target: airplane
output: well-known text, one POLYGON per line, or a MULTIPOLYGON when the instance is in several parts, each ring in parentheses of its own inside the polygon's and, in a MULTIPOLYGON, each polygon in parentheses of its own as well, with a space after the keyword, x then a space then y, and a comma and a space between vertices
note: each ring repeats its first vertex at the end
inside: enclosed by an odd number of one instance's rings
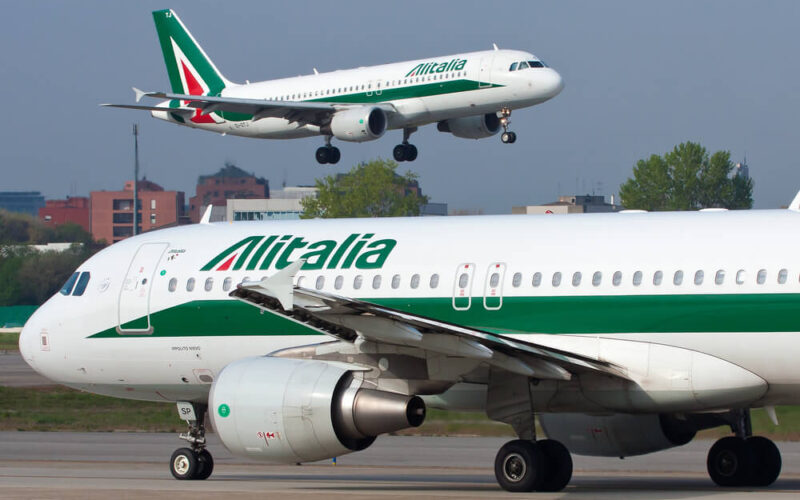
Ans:
POLYGON ((508 144, 516 142, 516 133, 508 129, 512 110, 540 104, 558 95, 564 86, 560 74, 529 52, 498 49, 466 53, 345 70, 302 76, 236 85, 224 77, 172 9, 152 12, 167 69, 172 92, 145 92, 134 88, 136 104, 101 104, 106 106, 149 111, 153 117, 173 123, 214 132, 253 138, 284 139, 323 136, 326 144, 316 150, 316 160, 321 164, 335 164, 341 159, 340 149, 330 144, 333 138, 351 143, 380 139, 387 130, 403 129, 403 140, 392 151, 397 162, 416 160, 419 151, 408 139, 420 126, 436 123, 438 130, 460 138, 477 139, 493 136, 502 128, 501 141, 508 144), (155 105, 137 104, 144 98, 167 99, 155 105))
POLYGON ((156 230, 108 246, 79 266, 60 291, 34 312, 21 333, 18 347, 27 363, 44 376, 73 388, 114 397, 175 403, 189 430, 180 436, 190 444, 171 455, 170 470, 177 479, 207 479, 214 467, 205 439, 207 418, 231 453, 273 463, 298 463, 328 459, 368 448, 378 435, 422 424, 427 408, 483 411, 493 420, 510 424, 519 438, 500 447, 493 466, 499 486, 509 491, 560 491, 571 481, 573 454, 618 457, 640 455, 686 444, 701 430, 728 425, 732 434, 717 440, 708 453, 707 472, 721 486, 766 487, 775 481, 781 470, 781 452, 771 440, 753 435, 749 410, 762 407, 777 425, 775 406, 800 404, 800 268, 795 251, 800 245, 800 192, 787 209, 773 210, 545 215, 475 216, 432 218, 328 219, 209 223, 209 209, 200 224, 156 230), (536 415, 548 439, 537 436, 536 415))

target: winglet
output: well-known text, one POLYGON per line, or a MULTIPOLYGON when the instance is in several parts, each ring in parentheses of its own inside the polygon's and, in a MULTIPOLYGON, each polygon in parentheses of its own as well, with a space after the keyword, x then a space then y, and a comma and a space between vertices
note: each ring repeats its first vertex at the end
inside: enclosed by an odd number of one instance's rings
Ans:
POLYGON ((210 220, 213 206, 213 204, 209 204, 206 209, 200 221, 199 220, 199 224, 210 224, 210 220))
POLYGON ((305 263, 306 259, 299 259, 288 266, 274 274, 259 281, 246 281, 241 283, 241 288, 260 289, 270 296, 278 300, 285 312, 293 310, 293 282, 294 278, 297 273, 305 263))
POLYGON ((140 102, 141 99, 149 93, 144 91, 143 91, 135 87, 132 87, 133 92, 134 90, 135 96, 135 101, 136 103, 140 102))
POLYGON ((800 191, 798 191, 798 192, 790 204, 789 203, 788 210, 789 210, 797 212, 800 212, 800 191))

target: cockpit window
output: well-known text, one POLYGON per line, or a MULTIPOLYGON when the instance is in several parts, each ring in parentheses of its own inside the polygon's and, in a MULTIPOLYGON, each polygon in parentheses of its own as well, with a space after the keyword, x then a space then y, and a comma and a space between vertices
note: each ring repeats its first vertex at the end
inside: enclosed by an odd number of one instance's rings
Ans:
POLYGON ((537 68, 546 67, 545 64, 540 61, 528 61, 529 67, 532 68, 537 68))
POLYGON ((518 66, 519 70, 526 69, 529 67, 528 62, 526 61, 521 61, 518 66))
POLYGON ((61 287, 60 293, 64 295, 68 295, 71 293, 80 273, 75 271, 68 279, 62 288, 61 287))
POLYGON ((526 69, 533 68, 542 68, 548 66, 541 61, 524 61, 520 62, 516 62, 511 64, 509 71, 513 71, 526 69))
POLYGON ((517 69, 518 64, 519 63, 515 62, 511 64, 509 71, 516 71, 517 69))
POLYGON ((83 295, 84 291, 85 291, 87 286, 90 279, 90 272, 83 272, 78 280, 73 292, 73 296, 79 296, 83 295))

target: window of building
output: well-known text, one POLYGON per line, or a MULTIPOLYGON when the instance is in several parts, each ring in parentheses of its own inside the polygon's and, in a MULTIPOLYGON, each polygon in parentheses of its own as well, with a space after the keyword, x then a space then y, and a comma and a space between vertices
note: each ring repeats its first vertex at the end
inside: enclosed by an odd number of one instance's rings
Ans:
POLYGON ((613 275, 612 276, 612 285, 616 287, 620 285, 622 280, 622 275, 621 271, 615 271, 613 275))
POLYGON ((541 285, 541 282, 542 276, 541 272, 535 272, 532 277, 532 282, 531 282, 533 287, 537 287, 541 285))
POLYGON ((223 291, 229 291, 232 285, 232 278, 230 277, 226 277, 223 282, 223 291))
POLYGON ((433 289, 437 288, 439 283, 439 275, 437 274, 432 274, 429 283, 430 288, 433 289))
POLYGON ((72 294, 74 296, 80 296, 84 293, 90 279, 90 272, 83 272, 80 276, 78 280, 74 290, 72 294))
POLYGON ((663 272, 659 270, 654 273, 653 278, 653 284, 657 286, 660 286, 663 280, 663 272))
POLYGON ((325 281, 325 277, 321 275, 319 276, 318 276, 316 280, 315 287, 317 290, 321 290, 324 286, 325 281))
POLYGON ((767 273, 766 269, 760 269, 757 273, 757 284, 761 285, 765 283, 767 278, 767 273))
POLYGON ((413 290, 414 289, 418 288, 420 280, 420 276, 419 274, 415 274, 411 276, 410 285, 413 290))
POLYGON ((576 286, 575 287, 579 286, 581 282, 582 276, 581 272, 574 272, 571 280, 572 286, 576 286))
POLYGON ((679 270, 674 273, 673 280, 673 284, 677 286, 678 286, 682 284, 683 276, 683 270, 679 270))
POLYGON ((372 288, 375 289, 379 289, 381 285, 382 279, 381 275, 378 274, 373 277, 372 284, 372 288))
POLYGON ((459 277, 458 283, 458 287, 462 289, 463 289, 467 286, 468 280, 468 274, 466 273, 462 273, 459 277))
POLYGON ((787 269, 783 268, 782 270, 781 268, 778 274, 778 280, 777 280, 779 284, 785 284, 787 280, 788 274, 788 273, 787 269))
POLYGON ((741 269, 737 271, 735 281, 737 285, 741 285, 745 283, 746 277, 746 271, 741 269))
POLYGON ((186 287, 186 291, 191 292, 194 290, 195 284, 195 278, 190 278, 187 280, 186 287))
POLYGON ((155 213, 151 213, 150 216, 150 221, 151 225, 155 225, 156 223, 156 215, 155 213))
POLYGON ((643 278, 643 274, 642 271, 635 271, 633 275, 632 282, 634 286, 640 286, 642 282, 643 278))
POLYGON ((112 223, 117 224, 133 224, 133 213, 131 212, 129 213, 114 213, 112 216, 112 223))
POLYGON ((490 286, 493 288, 497 287, 499 283, 499 273, 492 273, 490 277, 490 286))
POLYGON ((213 277, 210 277, 205 280, 204 287, 205 292, 210 292, 213 288, 213 277))
POLYGON ((592 280, 592 285, 596 287, 600 285, 602 280, 602 273, 599 271, 595 271, 597 272, 593 273, 592 280))
POLYGON ((357 290, 361 288, 363 281, 363 277, 360 275, 356 275, 354 279, 353 286, 353 288, 357 290))
POLYGON ((721 269, 716 272, 715 277, 715 284, 717 285, 721 285, 724 283, 725 275, 725 271, 721 269))
POLYGON ((78 278, 80 273, 76 272, 69 277, 59 292, 63 295, 70 295, 76 282, 78 278))
POLYGON ((156 208, 156 201, 155 199, 151 199, 150 208, 151 210, 155 210, 156 208))
POLYGON ((391 286, 394 290, 395 289, 399 288, 401 282, 401 278, 399 274, 396 274, 392 277, 391 286))
POLYGON ((561 280, 561 272, 554 272, 552 278, 552 287, 556 287, 560 286, 561 280))
POLYGON ((169 280, 168 285, 168 291, 171 292, 175 292, 177 288, 178 280, 174 277, 169 280))
POLYGON ((702 285, 704 278, 704 271, 702 270, 698 270, 695 272, 694 279, 694 284, 697 285, 702 285))

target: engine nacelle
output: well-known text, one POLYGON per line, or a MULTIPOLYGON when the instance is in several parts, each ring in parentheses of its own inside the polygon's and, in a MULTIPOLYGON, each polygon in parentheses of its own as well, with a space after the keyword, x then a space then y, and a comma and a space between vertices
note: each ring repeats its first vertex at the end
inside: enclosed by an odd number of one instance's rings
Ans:
POLYGON ((693 439, 697 431, 721 424, 713 418, 680 419, 671 415, 662 414, 634 415, 619 414, 608 416, 595 416, 571 413, 562 414, 539 414, 539 420, 548 437, 562 442, 571 452, 579 455, 625 457, 645 454, 686 444, 693 439))
POLYGON ((363 106, 337 111, 332 117, 330 125, 323 129, 323 133, 327 133, 342 141, 359 142, 369 141, 378 139, 385 133, 387 125, 387 115, 380 107, 363 106))
POLYGON ((489 137, 495 135, 500 129, 500 120, 496 113, 487 113, 489 114, 451 119, 439 122, 437 125, 437 129, 442 132, 448 132, 459 138, 477 139, 489 137))
POLYGON ((221 372, 210 390, 209 411, 213 426, 226 448, 235 454, 276 463, 294 463, 321 460, 360 450, 369 446, 379 434, 421 425, 425 416, 425 406, 420 397, 362 388, 345 365, 321 361, 266 357, 241 359, 228 365, 221 372))

